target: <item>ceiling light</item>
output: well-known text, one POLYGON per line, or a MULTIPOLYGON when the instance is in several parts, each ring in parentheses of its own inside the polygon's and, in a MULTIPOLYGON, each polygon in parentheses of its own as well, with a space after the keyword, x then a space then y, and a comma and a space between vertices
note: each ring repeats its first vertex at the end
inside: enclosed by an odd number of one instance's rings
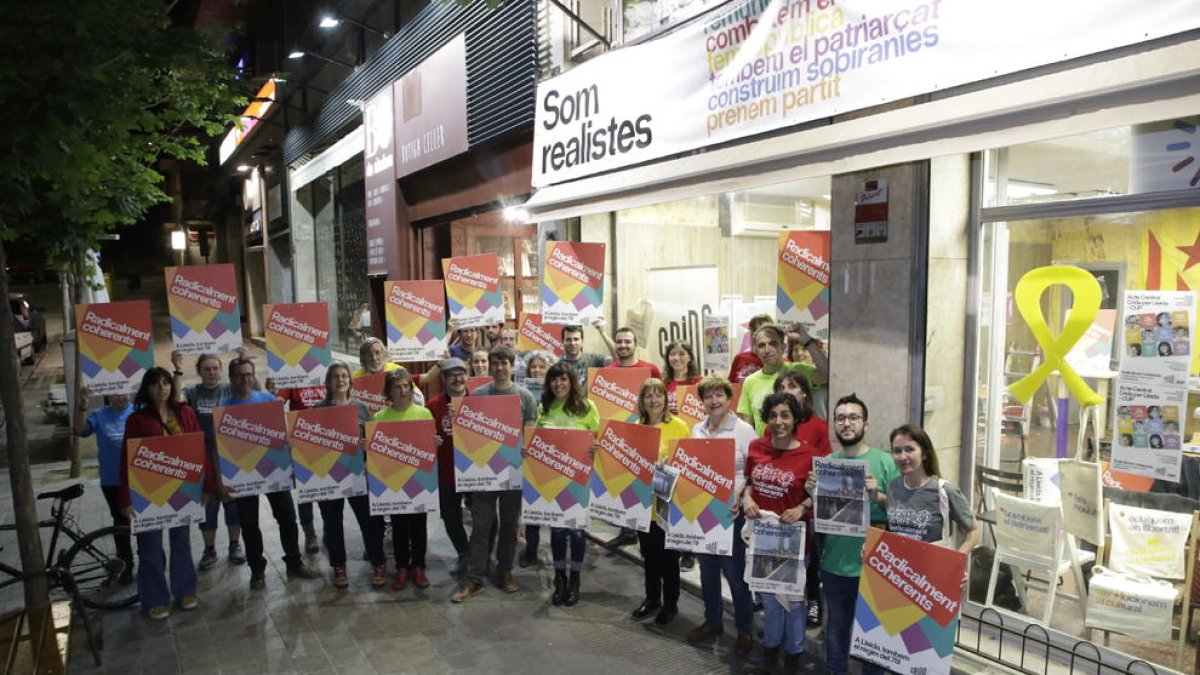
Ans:
POLYGON ((288 59, 299 59, 305 57, 305 52, 301 50, 294 50, 288 54, 288 59))
POLYGON ((318 24, 320 28, 329 29, 337 27, 340 23, 338 19, 331 16, 323 16, 318 24))

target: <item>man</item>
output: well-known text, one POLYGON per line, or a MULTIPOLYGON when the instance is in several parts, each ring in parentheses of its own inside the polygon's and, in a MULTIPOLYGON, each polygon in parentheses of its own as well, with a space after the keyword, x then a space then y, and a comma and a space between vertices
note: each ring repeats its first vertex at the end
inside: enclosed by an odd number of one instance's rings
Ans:
MULTIPOLYGON (((473 521, 470 539, 470 578, 460 583, 458 590, 450 599, 454 602, 463 602, 482 590, 488 558, 489 534, 498 512, 499 523, 497 548, 496 585, 507 594, 520 590, 512 577, 517 529, 521 511, 522 489, 517 489, 472 493, 471 508, 473 521)), ((520 399, 523 426, 533 424, 537 417, 537 404, 530 392, 512 381, 513 351, 500 345, 489 352, 489 365, 493 381, 470 393, 474 396, 518 395, 520 399)))
POLYGON ((612 344, 612 350, 615 357, 609 367, 649 368, 651 377, 662 380, 662 376, 659 367, 649 362, 638 359, 636 353, 638 345, 636 335, 631 327, 620 327, 615 331, 612 344))
MULTIPOLYGON (((369 337, 359 346, 360 368, 353 371, 352 378, 357 378, 365 375, 392 371, 401 367, 397 364, 390 361, 387 348, 379 338, 369 337)), ((414 386, 413 397, 413 404, 424 406, 425 401, 424 395, 418 387, 414 386)))
POLYGON ((499 346, 503 346, 513 351, 514 355, 514 378, 519 381, 526 376, 527 372, 524 354, 517 349, 518 331, 514 328, 503 328, 499 334, 499 346))
MULTIPOLYGON (((611 358, 596 354, 583 351, 583 327, 579 325, 567 325, 562 328, 561 334, 564 350, 564 356, 559 360, 575 368, 578 380, 582 386, 586 386, 588 369, 603 367, 611 363, 611 358)), ((615 349, 612 341, 603 330, 605 323, 603 317, 598 317, 592 322, 611 352, 615 349)))
POLYGON ((501 345, 500 339, 505 325, 503 321, 497 324, 486 326, 484 329, 484 336, 486 339, 486 344, 484 346, 489 348, 501 345))
MULTIPOLYGON (((279 528, 288 578, 313 579, 320 578, 320 574, 307 567, 303 562, 298 544, 298 532, 295 508, 290 491, 280 491, 266 494, 267 499, 279 528)), ((265 576, 266 560, 263 554, 263 538, 259 524, 258 495, 236 497, 236 507, 241 524, 247 560, 251 570, 250 589, 255 590, 265 588, 265 576)), ((256 380, 254 363, 249 359, 242 356, 231 361, 228 367, 231 395, 221 403, 222 407, 275 401, 275 396, 254 389, 256 380)))
POLYGON ((454 470, 453 429, 453 412, 459 400, 466 395, 467 369, 461 359, 449 358, 438 363, 444 392, 431 398, 428 407, 435 420, 437 438, 438 486, 441 518, 458 557, 456 575, 464 574, 470 559, 469 543, 463 520, 463 501, 466 495, 456 492, 454 470))
POLYGON ((473 327, 457 329, 458 341, 448 346, 449 356, 461 359, 465 362, 469 360, 471 353, 482 346, 481 341, 481 329, 473 327))
POLYGON ((790 333, 786 333, 780 326, 769 324, 759 328, 754 335, 755 350, 763 364, 761 369, 748 377, 744 382, 737 410, 738 416, 754 426, 757 434, 764 435, 765 424, 759 415, 763 400, 772 393, 775 381, 784 370, 795 370, 803 373, 814 390, 828 380, 828 360, 817 341, 813 338, 798 324, 792 325, 790 333), (788 363, 784 360, 787 350, 789 337, 804 346, 812 358, 815 366, 801 363, 788 363))
MULTIPOLYGON (((847 674, 851 633, 861 571, 864 538, 838 535, 824 535, 819 572, 824 592, 826 668, 833 675, 847 674)), ((870 492, 870 519, 873 525, 886 524, 886 513, 874 498, 876 493, 885 489, 889 482, 901 474, 889 452, 868 445, 864 437, 869 426, 867 405, 853 393, 836 401, 833 418, 834 433, 843 450, 830 455, 830 459, 853 459, 867 462, 866 486, 870 492)), ((863 662, 863 673, 867 675, 886 672, 880 668, 863 662)), ((814 471, 806 481, 806 490, 812 493, 816 486, 817 479, 814 471)))
POLYGON ((751 338, 747 349, 735 355, 731 364, 729 379, 731 383, 743 383, 747 377, 762 368, 762 361, 754 351, 753 336, 761 326, 772 323, 772 317, 767 314, 758 314, 751 318, 748 325, 751 338))

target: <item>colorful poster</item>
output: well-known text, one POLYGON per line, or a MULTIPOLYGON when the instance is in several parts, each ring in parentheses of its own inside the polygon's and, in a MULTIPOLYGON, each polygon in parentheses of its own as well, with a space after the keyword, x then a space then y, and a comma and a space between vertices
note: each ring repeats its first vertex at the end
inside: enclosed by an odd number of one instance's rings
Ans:
POLYGON ((441 281, 384 281, 386 327, 388 348, 393 361, 407 362, 437 360, 447 351, 445 303, 445 287, 441 281))
POLYGON ((776 316, 779 320, 787 323, 798 322, 814 337, 824 340, 829 339, 829 320, 830 242, 829 231, 797 231, 793 230, 780 233, 777 281, 776 316))
POLYGON ((708 372, 728 372, 732 359, 732 343, 730 333, 730 317, 726 315, 718 315, 706 314, 703 318, 704 327, 702 370, 708 372))
POLYGON ((205 440, 202 431, 175 435, 125 439, 129 491, 132 509, 131 532, 135 534, 184 526, 203 521, 205 515, 203 503, 203 472, 205 468, 205 440))
POLYGON ((214 408, 213 417, 220 472, 224 485, 237 497, 291 490, 293 482, 291 456, 286 443, 287 431, 283 400, 214 408))
POLYGON ((588 369, 587 397, 596 405, 601 420, 607 420, 627 422, 635 422, 639 421, 638 396, 642 383, 650 377, 650 370, 646 368, 605 367, 588 369))
POLYGON ((730 439, 680 439, 670 461, 680 472, 670 501, 666 536, 666 547, 675 550, 724 555, 732 554, 735 462, 734 440, 730 439))
POLYGON ((495 491, 520 489, 523 485, 521 446, 523 436, 520 398, 514 395, 506 396, 468 396, 461 399, 453 425, 455 480, 457 492, 495 491))
POLYGON ((545 260, 541 286, 542 308, 542 321, 547 324, 590 325, 593 319, 603 316, 602 309, 606 256, 606 245, 602 243, 591 243, 548 241, 545 246, 545 260))
POLYGON ((340 405, 287 412, 288 437, 296 483, 296 500, 302 503, 366 494, 364 461, 360 446, 358 408, 353 405, 340 405))
POLYGON ((1120 364, 1121 378, 1133 382, 1186 387, 1191 358, 1192 328, 1195 322, 1195 293, 1188 291, 1126 291, 1124 298, 1122 356, 1120 364))
POLYGON ((151 343, 151 313, 149 300, 75 305, 76 329, 84 387, 89 388, 94 395, 135 393, 147 370, 154 366, 154 355, 151 343))
POLYGON ((867 535, 851 642, 851 654, 894 672, 915 675, 946 675, 950 673, 955 638, 961 605, 962 584, 967 556, 954 550, 937 546, 871 527, 867 535))
POLYGON ((377 412, 391 404, 383 392, 387 372, 382 372, 362 375, 353 379, 351 395, 352 399, 365 405, 372 416, 377 412))
POLYGON ((1112 356, 1114 332, 1117 313, 1117 309, 1100 309, 1082 338, 1073 346, 1065 357, 1067 362, 1079 373, 1109 373, 1112 356))
POLYGON ((167 297, 174 348, 184 354, 196 354, 233 351, 242 347, 241 321, 234 265, 228 263, 165 268, 167 297))
POLYGON ((500 284, 498 255, 493 254, 444 258, 442 262, 446 297, 451 320, 457 328, 461 328, 496 325, 505 321, 505 311, 500 284))
POLYGON ((316 386, 323 384, 326 369, 331 359, 330 341, 330 323, 326 302, 307 303, 267 304, 262 309, 266 320, 265 337, 267 351, 268 377, 272 377, 277 388, 316 386))
POLYGON ((659 457, 661 430, 652 426, 614 421, 603 424, 599 437, 591 483, 591 509, 592 515, 611 524, 644 532, 649 530, 653 508, 653 487, 654 469, 659 457))
POLYGON ((750 530, 750 542, 747 548, 747 557, 744 579, 752 592, 761 593, 777 593, 804 596, 807 579, 804 548, 806 526, 802 521, 784 525, 775 514, 766 514, 746 522, 745 528, 750 530))
POLYGON ((814 493, 813 518, 813 528, 815 533, 861 537, 865 535, 869 522, 869 510, 867 499, 866 477, 868 473, 867 462, 859 460, 816 458, 812 462, 818 485, 814 493))
POLYGON ((1178 387, 1157 387, 1151 384, 1134 384, 1122 377, 1118 379, 1115 396, 1116 402, 1114 417, 1111 465, 1113 470, 1152 478, 1178 482, 1181 476, 1184 417, 1187 400, 1187 389, 1178 387))
POLYGON ((418 513, 436 513, 439 509, 438 476, 435 424, 432 420, 368 422, 366 426, 367 478, 371 515, 384 515, 418 513))
POLYGON ((517 349, 523 351, 540 351, 549 353, 558 358, 564 355, 565 351, 562 344, 560 327, 544 327, 541 314, 531 314, 527 313, 522 315, 518 331, 517 349))
POLYGON ((596 437, 588 430, 539 428, 534 430, 528 442, 523 467, 522 520, 527 524, 578 529, 586 529, 590 521, 589 498, 589 482, 593 472, 591 449, 596 437))

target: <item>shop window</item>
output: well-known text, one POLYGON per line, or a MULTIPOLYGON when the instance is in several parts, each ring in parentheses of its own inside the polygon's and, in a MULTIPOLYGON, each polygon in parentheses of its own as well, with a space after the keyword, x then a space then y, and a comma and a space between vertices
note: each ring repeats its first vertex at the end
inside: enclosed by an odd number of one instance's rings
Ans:
POLYGON ((540 313, 540 281, 537 263, 538 247, 536 226, 524 226, 507 223, 500 212, 491 212, 451 222, 451 251, 454 256, 475 255, 497 253, 506 321, 511 326, 515 327, 519 315, 527 312, 540 313))

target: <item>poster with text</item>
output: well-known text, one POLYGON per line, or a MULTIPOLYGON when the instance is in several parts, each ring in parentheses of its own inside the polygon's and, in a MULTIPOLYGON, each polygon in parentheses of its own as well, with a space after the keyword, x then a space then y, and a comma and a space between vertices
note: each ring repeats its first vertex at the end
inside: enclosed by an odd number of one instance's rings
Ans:
POLYGON ((136 393, 147 370, 154 366, 154 355, 151 343, 151 312, 149 300, 75 305, 75 319, 79 350, 79 362, 83 377, 83 386, 89 388, 93 395, 136 393))
POLYGON ((523 483, 521 447, 523 437, 520 397, 513 395, 498 396, 468 396, 460 400, 453 424, 455 478, 456 490, 460 492, 492 491, 521 489, 523 483))
POLYGON ((602 243, 591 243, 548 241, 545 246, 545 261, 541 285, 542 309, 542 321, 547 324, 590 325, 593 319, 602 316, 602 308, 606 255, 606 246, 602 243))
POLYGON ((387 372, 382 371, 378 373, 366 374, 353 378, 351 394, 352 399, 365 405, 372 416, 377 412, 391 404, 383 393, 387 372))
POLYGON ((203 475, 206 455, 204 434, 200 432, 126 439, 125 457, 127 462, 129 496, 133 513, 130 525, 133 534, 190 525, 204 520, 203 491, 203 475))
POLYGON ((302 503, 366 494, 364 459, 360 448, 359 425, 357 407, 353 405, 341 405, 287 412, 288 435, 296 484, 296 500, 302 503))
POLYGON ((638 396, 642 383, 650 377, 650 370, 646 368, 605 367, 605 368, 588 368, 587 396, 596 406, 601 420, 635 422, 639 421, 638 404, 638 396))
POLYGON ((893 672, 912 675, 949 675, 961 605, 962 584, 967 556, 956 551, 871 527, 867 534, 851 641, 851 654, 893 672))
POLYGON ((577 529, 586 529, 590 521, 589 498, 589 484, 593 471, 591 451, 595 438, 589 430, 537 428, 532 433, 527 446, 523 465, 522 520, 526 524, 577 529))
POLYGON ((243 346, 236 279, 233 263, 165 268, 167 296, 174 349, 185 354, 198 354, 235 351, 243 346))
POLYGON ((1113 470, 1162 480, 1179 481, 1181 475, 1183 439, 1188 390, 1184 387, 1158 386, 1148 383, 1131 382, 1122 374, 1117 381, 1115 396, 1111 466, 1113 470))
POLYGON ((654 468, 659 456, 661 430, 653 426, 613 421, 604 424, 600 432, 591 481, 591 512, 593 516, 611 524, 644 532, 649 530, 653 508, 653 488, 654 468))
POLYGON ((371 515, 383 515, 438 512, 439 508, 438 476, 435 423, 432 419, 407 421, 368 422, 366 426, 367 478, 371 515))
POLYGON ((213 420, 219 463, 219 469, 223 483, 235 497, 248 496, 290 490, 293 484, 291 456, 287 446, 287 431, 283 400, 213 408, 213 420))
POLYGON ((727 372, 731 366, 733 348, 730 327, 730 317, 726 315, 716 315, 706 314, 703 318, 704 327, 702 370, 721 373, 727 372))
POLYGON ((827 341, 829 337, 829 322, 830 242, 829 231, 793 231, 780 232, 777 283, 776 316, 782 323, 798 322, 814 337, 827 341))
POLYGON ((667 519, 666 548, 683 551, 721 555, 732 555, 734 489, 735 461, 734 441, 730 439, 681 439, 669 462, 680 471, 671 499, 667 519))
POLYGON ((764 515, 753 520, 748 519, 743 528, 751 528, 750 543, 748 548, 744 579, 753 593, 773 593, 804 596, 807 577, 805 563, 805 525, 802 521, 784 525, 776 515, 764 515))
POLYGON ((1191 360, 1192 331, 1195 321, 1195 293, 1188 291, 1126 291, 1123 300, 1122 356, 1120 362, 1120 377, 1129 383, 1186 387, 1191 360))
POLYGON ((386 327, 388 348, 392 360, 402 362, 427 361, 440 359, 447 350, 447 337, 445 303, 445 286, 441 281, 432 280, 428 281, 384 281, 386 327))
POLYGON ((442 261, 444 283, 450 318, 457 328, 463 328, 496 325, 505 321, 505 310, 500 284, 498 255, 489 254, 448 258, 442 261))
POLYGON ((518 330, 517 349, 524 352, 539 351, 551 354, 557 358, 563 357, 565 351, 561 339, 561 326, 543 326, 542 316, 537 314, 524 313, 521 319, 518 330))
POLYGON ((1083 336, 1069 351, 1065 359, 1076 371, 1082 374, 1094 373, 1099 374, 1109 372, 1112 358, 1114 333, 1117 316, 1117 309, 1100 309, 1083 336))
POLYGON ((331 360, 329 315, 326 302, 313 302, 309 303, 264 304, 263 312, 266 323, 264 329, 267 352, 268 377, 273 378, 277 389, 323 385, 326 370, 331 360))
POLYGON ((814 493, 813 529, 817 533, 860 537, 865 536, 869 521, 869 507, 867 501, 866 477, 868 473, 867 463, 861 460, 814 458, 813 469, 817 478, 817 487, 814 493))

